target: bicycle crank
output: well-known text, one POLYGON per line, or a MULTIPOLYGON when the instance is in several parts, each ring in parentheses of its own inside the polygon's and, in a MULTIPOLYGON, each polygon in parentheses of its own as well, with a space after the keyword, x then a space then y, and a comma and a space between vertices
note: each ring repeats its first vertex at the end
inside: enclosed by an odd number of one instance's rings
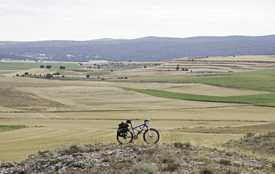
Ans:
POLYGON ((135 140, 138 139, 138 135, 135 135, 134 138, 135 140))

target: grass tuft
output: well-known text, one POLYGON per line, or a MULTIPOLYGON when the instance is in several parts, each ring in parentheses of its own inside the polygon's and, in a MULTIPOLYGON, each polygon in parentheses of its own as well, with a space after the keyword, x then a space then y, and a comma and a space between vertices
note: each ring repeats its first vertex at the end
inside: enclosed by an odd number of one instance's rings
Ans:
POLYGON ((134 165, 130 173, 131 174, 152 174, 156 172, 157 172, 157 167, 154 166, 150 164, 146 163, 138 163, 134 165))
POLYGON ((228 165, 232 165, 231 164, 230 160, 224 159, 220 159, 219 163, 223 165, 230 166, 228 165))

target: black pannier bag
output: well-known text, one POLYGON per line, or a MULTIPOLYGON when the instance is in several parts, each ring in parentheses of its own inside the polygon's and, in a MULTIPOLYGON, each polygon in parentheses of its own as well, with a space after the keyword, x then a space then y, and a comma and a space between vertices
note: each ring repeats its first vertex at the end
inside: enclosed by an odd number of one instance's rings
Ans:
POLYGON ((117 131, 117 134, 122 137, 125 137, 127 135, 127 131, 129 131, 128 127, 130 126, 126 123, 122 122, 118 125, 119 127, 117 131))

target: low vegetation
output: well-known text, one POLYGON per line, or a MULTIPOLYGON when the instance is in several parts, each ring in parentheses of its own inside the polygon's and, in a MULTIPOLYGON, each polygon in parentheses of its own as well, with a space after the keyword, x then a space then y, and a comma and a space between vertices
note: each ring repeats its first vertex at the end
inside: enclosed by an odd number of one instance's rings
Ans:
POLYGON ((258 135, 257 136, 251 133, 249 133, 243 138, 236 140, 232 140, 228 142, 223 145, 225 147, 235 149, 233 150, 240 149, 252 152, 256 154, 260 154, 264 155, 269 156, 275 155, 275 150, 274 152, 275 146, 275 132, 270 132, 270 133, 258 135))
POLYGON ((4 162, 0 162, 0 173, 8 173, 12 171, 15 173, 44 173, 89 174, 99 173, 128 174, 180 173, 209 174, 217 174, 221 173, 230 174, 248 173, 255 174, 273 172, 274 170, 274 166, 273 162, 265 158, 255 158, 255 157, 235 152, 228 156, 226 151, 213 148, 208 148, 200 146, 192 146, 184 149, 165 144, 152 146, 136 144, 118 145, 114 143, 107 144, 92 144, 80 145, 68 148, 59 148, 53 151, 41 151, 37 154, 33 154, 31 155, 20 163, 4 162))
POLYGON ((27 127, 24 125, 0 125, 0 132, 3 132, 15 130, 25 128, 27 127))

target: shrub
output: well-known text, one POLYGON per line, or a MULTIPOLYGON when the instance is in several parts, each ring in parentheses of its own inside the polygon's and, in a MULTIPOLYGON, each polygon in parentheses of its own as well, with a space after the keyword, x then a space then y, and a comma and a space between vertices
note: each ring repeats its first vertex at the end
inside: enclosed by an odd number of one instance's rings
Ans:
POLYGON ((140 162, 144 159, 140 156, 138 156, 137 161, 140 162))
POLYGON ((77 146, 78 145, 72 145, 71 147, 70 145, 69 152, 70 154, 77 153, 79 149, 77 146))
POLYGON ((225 174, 239 174, 241 173, 237 171, 233 171, 229 170, 228 171, 227 170, 225 174))
POLYGON ((205 168, 207 167, 203 168, 200 172, 200 174, 214 174, 214 170, 211 168, 205 168))
POLYGON ((110 162, 110 160, 106 158, 101 161, 103 162, 110 162))
POLYGON ((117 163, 112 163, 111 166, 112 169, 118 170, 122 170, 124 168, 128 168, 132 167, 132 163, 123 163, 115 162, 117 163))
POLYGON ((230 160, 224 159, 220 159, 220 162, 219 160, 220 164, 225 165, 231 165, 231 164, 230 160))
POLYGON ((137 174, 152 174, 156 172, 157 170, 158 169, 154 166, 150 164, 144 163, 138 163, 134 165, 130 173, 137 174))
POLYGON ((243 137, 246 138, 252 137, 256 134, 252 133, 248 133, 243 137))
POLYGON ((189 142, 185 143, 178 142, 175 142, 174 145, 174 147, 178 148, 182 148, 181 149, 185 147, 187 149, 191 148, 192 146, 193 145, 189 142))
POLYGON ((167 166, 163 168, 163 171, 176 171, 180 166, 180 165, 174 162, 169 162, 167 166))
POLYGON ((147 149, 142 151, 140 151, 137 153, 142 155, 143 154, 153 155, 156 151, 156 149, 152 148, 147 149))
POLYGON ((185 143, 185 147, 188 149, 192 147, 192 144, 190 142, 186 142, 188 143, 185 143))
POLYGON ((233 154, 233 152, 226 152, 225 155, 228 156, 232 156, 233 154))
POLYGON ((183 148, 183 143, 179 142, 175 142, 174 145, 174 147, 179 148, 183 148))
POLYGON ((170 158, 172 157, 166 157, 161 160, 163 164, 164 163, 173 163, 174 161, 175 160, 170 158))
POLYGON ((53 77, 53 75, 48 73, 45 78, 48 79, 52 79, 53 77))

